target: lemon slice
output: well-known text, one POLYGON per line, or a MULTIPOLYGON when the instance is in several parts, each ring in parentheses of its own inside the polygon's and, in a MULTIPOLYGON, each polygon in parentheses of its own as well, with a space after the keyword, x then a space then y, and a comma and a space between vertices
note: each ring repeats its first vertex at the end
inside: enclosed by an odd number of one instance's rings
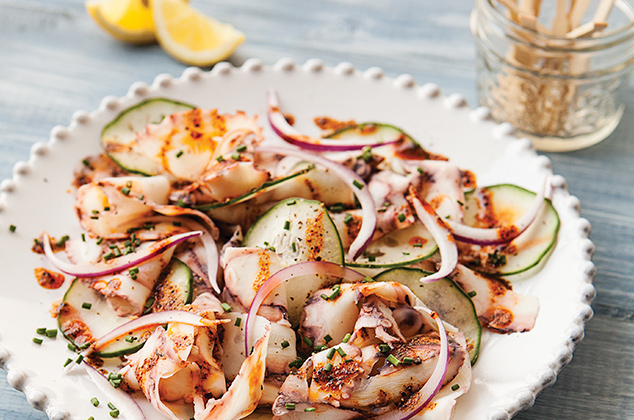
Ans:
POLYGON ((150 43, 155 41, 154 30, 154 25, 151 11, 149 7, 148 0, 90 0, 85 3, 88 13, 97 23, 101 27, 108 33, 116 39, 126 42, 138 44, 150 43))
POLYGON ((177 60, 188 65, 209 66, 229 57, 244 40, 244 35, 230 24, 221 22, 198 11, 182 0, 151 0, 151 6, 155 27, 155 34, 160 44, 167 53, 177 60))

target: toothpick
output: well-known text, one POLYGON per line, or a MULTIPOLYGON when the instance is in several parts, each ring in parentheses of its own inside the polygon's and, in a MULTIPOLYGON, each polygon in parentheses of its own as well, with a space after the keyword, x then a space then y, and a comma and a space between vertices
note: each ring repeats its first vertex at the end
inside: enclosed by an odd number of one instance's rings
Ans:
POLYGON ((566 0, 557 0, 556 12, 553 21, 552 31, 554 35, 563 35, 569 31, 568 27, 568 23, 566 9, 566 0))
POLYGON ((536 17, 538 17, 541 4, 541 0, 521 0, 519 7, 519 12, 536 17))
POLYGON ((592 20, 599 22, 603 22, 606 21, 614 5, 615 0, 602 0, 599 5, 592 20))
POLYGON ((514 0, 499 0, 499 2, 503 4, 509 11, 512 19, 518 22, 518 18, 519 10, 514 0))
POLYGON ((589 22, 578 27, 566 33, 565 37, 571 39, 575 39, 589 36, 604 29, 608 26, 607 22, 598 22, 592 21, 594 22, 589 22))
MULTIPOLYGON (((589 6, 591 0, 576 0, 572 6, 568 14, 569 28, 573 29, 577 28, 581 23, 581 21, 586 12, 586 11, 589 6)), ((601 19, 594 19, 599 21, 603 19, 601 19)))
POLYGON ((539 22, 535 16, 520 12, 518 15, 518 19, 520 24, 529 29, 546 34, 552 34, 552 32, 545 26, 539 22))

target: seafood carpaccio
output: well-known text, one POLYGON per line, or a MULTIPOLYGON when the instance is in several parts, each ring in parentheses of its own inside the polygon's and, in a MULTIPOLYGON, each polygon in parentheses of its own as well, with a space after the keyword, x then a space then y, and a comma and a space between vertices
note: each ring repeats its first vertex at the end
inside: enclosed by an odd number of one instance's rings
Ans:
POLYGON ((54 239, 44 232, 38 241, 53 267, 73 279, 57 311, 60 331, 83 360, 68 365, 65 370, 85 370, 92 379, 114 389, 123 402, 122 414, 132 418, 145 415, 132 398, 144 398, 167 419, 238 419, 253 416, 284 419, 450 419, 460 396, 469 391, 473 365, 477 362, 482 334, 517 334, 532 330, 540 307, 536 297, 518 294, 511 286, 515 275, 526 277, 544 263, 556 240, 560 219, 543 191, 528 191, 516 185, 478 186, 475 174, 424 148, 402 128, 381 122, 336 122, 336 116, 314 116, 323 134, 311 138, 292 127, 292 118, 281 111, 276 92, 270 90, 266 117, 204 109, 163 98, 153 98, 126 110, 104 128, 101 139, 103 154, 87 157, 75 168, 75 212, 83 232, 80 237, 54 239), (265 124, 271 124, 273 135, 266 135, 265 124))

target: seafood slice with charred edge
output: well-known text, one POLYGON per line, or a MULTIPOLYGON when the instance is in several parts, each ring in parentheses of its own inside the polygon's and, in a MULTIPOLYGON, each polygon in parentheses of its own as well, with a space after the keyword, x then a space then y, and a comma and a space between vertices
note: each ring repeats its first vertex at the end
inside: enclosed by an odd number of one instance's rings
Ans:
POLYGON ((478 317, 483 325, 492 330, 502 333, 523 332, 531 330, 534 326, 539 309, 539 302, 536 296, 528 295, 522 295, 512 290, 511 286, 505 280, 478 273, 458 263, 457 268, 449 277, 465 291, 472 299, 478 317))

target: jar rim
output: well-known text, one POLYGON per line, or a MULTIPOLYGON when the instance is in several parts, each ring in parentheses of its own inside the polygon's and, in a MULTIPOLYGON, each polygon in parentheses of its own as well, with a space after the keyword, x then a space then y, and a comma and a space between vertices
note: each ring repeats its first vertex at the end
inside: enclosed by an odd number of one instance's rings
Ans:
POLYGON ((630 13, 622 12, 630 19, 627 24, 606 32, 602 32, 597 35, 591 37, 569 38, 564 35, 559 35, 549 34, 532 29, 525 26, 507 16, 503 11, 494 4, 494 0, 476 0, 476 4, 480 3, 483 7, 488 16, 496 20, 498 24, 510 27, 515 31, 527 34, 536 39, 548 44, 552 47, 554 42, 559 42, 565 45, 564 49, 570 48, 570 41, 577 41, 587 44, 618 44, 634 38, 634 2, 631 0, 616 0, 615 7, 620 5, 621 10, 627 9, 630 13))

